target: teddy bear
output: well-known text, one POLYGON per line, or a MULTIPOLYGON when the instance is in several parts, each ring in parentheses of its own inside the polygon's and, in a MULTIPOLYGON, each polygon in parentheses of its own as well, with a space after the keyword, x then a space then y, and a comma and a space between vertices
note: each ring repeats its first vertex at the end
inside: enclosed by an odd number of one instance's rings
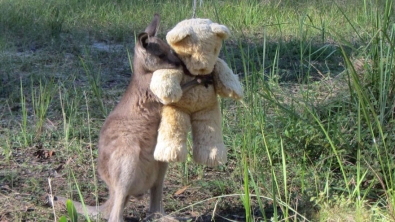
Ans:
POLYGON ((211 166, 215 166, 226 163, 227 157, 227 150, 223 142, 222 127, 222 119, 219 102, 217 96, 226 97, 238 100, 243 97, 243 90, 238 78, 223 60, 218 57, 223 42, 230 34, 229 29, 225 26, 206 19, 195 18, 181 21, 171 30, 167 34, 165 39, 184 64, 184 69, 162 69, 154 72, 150 84, 150 89, 164 105, 161 112, 161 120, 158 132, 157 143, 154 153, 154 158, 159 161, 168 162, 184 162, 187 157, 187 134, 192 128, 192 156, 195 163, 211 166), (185 90, 184 87, 194 80, 211 79, 213 84, 198 84, 185 90))

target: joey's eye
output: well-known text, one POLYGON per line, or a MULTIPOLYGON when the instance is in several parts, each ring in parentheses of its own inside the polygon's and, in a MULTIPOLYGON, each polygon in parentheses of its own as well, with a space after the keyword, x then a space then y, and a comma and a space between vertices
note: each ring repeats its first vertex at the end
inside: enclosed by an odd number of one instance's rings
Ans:
POLYGON ((162 59, 166 57, 166 55, 165 54, 161 54, 157 56, 161 59, 162 59))

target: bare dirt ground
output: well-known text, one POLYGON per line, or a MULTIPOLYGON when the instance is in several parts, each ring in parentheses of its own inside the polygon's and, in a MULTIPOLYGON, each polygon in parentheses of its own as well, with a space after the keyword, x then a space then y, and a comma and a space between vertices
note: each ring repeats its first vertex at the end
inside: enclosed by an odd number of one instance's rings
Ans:
MULTIPOLYGON (((51 208, 48 204, 47 198, 52 189, 53 194, 64 196, 73 184, 72 179, 68 178, 68 168, 73 170, 81 190, 86 205, 96 205, 96 197, 101 205, 106 199, 108 194, 103 182, 99 180, 97 198, 94 191, 93 175, 89 160, 85 165, 77 164, 73 157, 66 159, 60 156, 55 149, 44 149, 41 144, 25 149, 15 149, 10 161, 0 161, 0 221, 40 221, 53 220, 53 213, 51 208), (51 190, 49 184, 49 177, 51 185, 51 190)), ((245 212, 240 197, 231 192, 233 188, 223 184, 223 191, 209 182, 225 180, 231 178, 233 159, 223 170, 208 168, 202 170, 203 178, 196 175, 189 175, 188 184, 182 185, 185 180, 179 172, 180 167, 175 164, 171 165, 166 178, 164 192, 164 202, 165 210, 168 214, 194 221, 245 221, 245 212)), ((141 200, 132 199, 124 212, 127 221, 141 221, 145 216, 148 205, 148 194, 141 200)), ((56 209, 57 216, 66 215, 65 209, 56 209)), ((254 212, 256 218, 262 218, 261 212, 257 208, 254 212)), ((78 201, 79 197, 76 190, 71 198, 78 201)), ((266 216, 270 217, 272 213, 269 206, 266 216)), ((198 167, 191 163, 190 168, 198 167)), ((86 160, 90 159, 88 154, 86 160)))

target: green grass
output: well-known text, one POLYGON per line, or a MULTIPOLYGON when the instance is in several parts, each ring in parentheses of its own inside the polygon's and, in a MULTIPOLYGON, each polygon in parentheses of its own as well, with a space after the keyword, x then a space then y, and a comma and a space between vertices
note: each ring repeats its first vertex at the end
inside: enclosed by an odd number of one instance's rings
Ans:
MULTIPOLYGON (((395 221, 394 145, 395 63, 395 7, 390 0, 308 1, 203 1, 203 5, 197 8, 197 16, 210 18, 229 27, 233 35, 224 45, 221 55, 241 78, 246 94, 242 102, 222 100, 224 139, 229 148, 228 164, 214 169, 198 166, 192 162, 172 164, 167 176, 164 201, 166 212, 176 215, 202 217, 204 221, 227 219, 239 221, 395 221), (174 194, 184 188, 180 195, 174 194)), ((129 52, 133 51, 135 35, 143 30, 156 11, 162 15, 160 38, 179 21, 192 16, 192 1, 110 1, 96 0, 84 1, 0 0, 0 220, 18 221, 27 220, 54 220, 52 209, 44 206, 45 196, 49 189, 47 177, 51 175, 51 190, 56 195, 66 196, 89 205, 101 204, 107 196, 105 186, 95 175, 96 146, 100 129, 106 116, 115 105, 127 86, 130 76, 129 52)), ((133 201, 124 213, 135 218, 143 218, 147 201, 133 201)), ((68 211, 56 209, 56 217, 65 219, 68 211)))

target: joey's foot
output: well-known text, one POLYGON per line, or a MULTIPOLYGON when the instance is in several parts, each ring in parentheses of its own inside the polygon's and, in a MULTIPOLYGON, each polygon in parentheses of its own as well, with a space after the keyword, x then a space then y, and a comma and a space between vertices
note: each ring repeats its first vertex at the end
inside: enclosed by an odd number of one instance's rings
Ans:
POLYGON ((158 222, 175 222, 188 221, 181 218, 178 218, 164 214, 158 213, 152 213, 151 215, 150 213, 144 221, 149 222, 153 221, 158 222))

